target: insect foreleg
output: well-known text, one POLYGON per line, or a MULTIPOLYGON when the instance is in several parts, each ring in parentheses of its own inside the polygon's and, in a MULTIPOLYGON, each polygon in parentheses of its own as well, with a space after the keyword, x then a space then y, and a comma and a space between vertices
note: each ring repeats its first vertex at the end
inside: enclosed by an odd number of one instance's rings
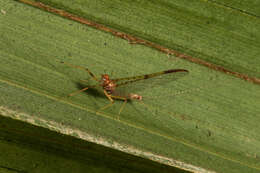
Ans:
POLYGON ((94 86, 89 86, 84 88, 80 90, 78 90, 68 95, 69 96, 73 96, 81 92, 85 91, 90 88, 94 88, 98 86, 99 85, 92 85, 94 86))
POLYGON ((87 88, 84 88, 80 90, 74 92, 68 95, 69 96, 73 96, 88 89, 89 89, 89 87, 85 87, 87 88))
POLYGON ((86 68, 81 66, 73 65, 69 63, 61 61, 60 63, 62 63, 74 68, 77 68, 82 70, 87 71, 92 78, 93 79, 97 81, 99 81, 96 77, 91 71, 90 73, 90 70, 86 68))

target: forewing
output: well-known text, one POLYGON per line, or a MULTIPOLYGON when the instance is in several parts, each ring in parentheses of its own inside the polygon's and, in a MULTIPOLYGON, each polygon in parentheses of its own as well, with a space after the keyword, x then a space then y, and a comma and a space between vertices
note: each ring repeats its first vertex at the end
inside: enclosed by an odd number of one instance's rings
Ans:
POLYGON ((121 78, 113 80, 116 84, 117 85, 115 90, 113 93, 113 95, 128 97, 129 94, 137 94, 141 92, 139 91, 146 90, 144 89, 155 87, 162 86, 167 83, 172 82, 188 74, 188 71, 183 69, 171 69, 173 70, 169 70, 150 74, 146 75, 137 76, 135 77, 121 78))

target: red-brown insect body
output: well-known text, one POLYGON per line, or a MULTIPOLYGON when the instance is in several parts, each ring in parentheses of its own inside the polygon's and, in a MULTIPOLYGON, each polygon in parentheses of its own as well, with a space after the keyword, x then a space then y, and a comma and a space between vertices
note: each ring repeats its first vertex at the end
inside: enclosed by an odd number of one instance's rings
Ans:
MULTIPOLYGON (((115 90, 117 85, 116 84, 112 79, 111 81, 108 74, 103 74, 101 77, 101 81, 102 81, 101 85, 103 88, 109 95, 113 95, 113 93, 115 90)), ((130 93, 128 96, 124 96, 127 98, 125 99, 131 99, 142 100, 142 96, 141 96, 137 94, 130 93)))
MULTIPOLYGON (((140 91, 148 87, 148 82, 152 83, 153 80, 156 85, 156 81, 160 81, 161 82, 157 84, 161 84, 165 83, 163 81, 169 80, 173 80, 178 78, 183 75, 188 73, 188 70, 182 69, 172 69, 154 73, 144 75, 129 77, 114 79, 110 79, 109 75, 108 74, 104 74, 101 76, 101 80, 96 77, 89 69, 83 67, 70 64, 65 62, 60 62, 65 64, 74 68, 77 68, 88 72, 92 79, 98 82, 98 84, 97 85, 89 86, 68 95, 72 96, 78 93, 85 91, 90 88, 94 88, 98 86, 102 87, 106 96, 110 101, 110 104, 109 104, 102 108, 102 110, 107 108, 111 106, 114 102, 113 98, 114 99, 123 100, 124 104, 120 107, 119 115, 123 108, 127 102, 127 100, 135 99, 136 100, 142 100, 143 98, 142 96, 134 93, 138 90, 140 91), (181 74, 179 75, 181 76, 176 76, 175 73, 181 74), (150 80, 144 80, 146 79, 152 79, 150 80), (141 82, 143 81, 144 83, 141 82), (133 85, 136 84, 138 85, 133 85)), ((152 86, 157 86, 155 85, 151 85, 152 86)), ((81 80, 84 81, 86 80, 81 80)))
POLYGON ((111 80, 110 79, 108 74, 103 74, 101 78, 102 82, 101 85, 106 92, 110 95, 113 93, 116 87, 116 84, 111 80))

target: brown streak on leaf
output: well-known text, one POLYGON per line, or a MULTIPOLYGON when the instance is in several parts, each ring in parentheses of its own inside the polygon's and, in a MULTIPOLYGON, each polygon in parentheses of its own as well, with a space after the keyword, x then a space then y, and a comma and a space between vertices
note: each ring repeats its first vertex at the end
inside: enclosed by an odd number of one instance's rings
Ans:
POLYGON ((111 33, 116 36, 129 41, 132 44, 142 44, 158 50, 165 53, 168 55, 174 54, 177 57, 185 59, 191 62, 205 66, 214 70, 223 72, 245 80, 256 84, 260 84, 260 79, 255 77, 249 77, 248 75, 237 72, 232 71, 225 68, 194 57, 180 53, 180 52, 166 48, 152 42, 144 40, 138 38, 122 32, 116 31, 103 25, 95 23, 95 22, 77 16, 67 12, 66 11, 57 9, 44 4, 40 2, 33 2, 29 0, 17 0, 20 2, 48 11, 59 15, 70 19, 95 28, 99 30, 100 30, 111 33))

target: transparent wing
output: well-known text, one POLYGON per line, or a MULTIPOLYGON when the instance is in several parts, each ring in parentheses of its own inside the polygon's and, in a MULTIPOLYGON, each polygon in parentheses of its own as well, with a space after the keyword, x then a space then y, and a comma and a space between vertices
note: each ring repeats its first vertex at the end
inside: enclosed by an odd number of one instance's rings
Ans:
POLYGON ((139 94, 137 93, 148 88, 161 86, 165 84, 176 80, 188 74, 188 70, 182 69, 173 69, 165 71, 150 74, 137 76, 135 77, 122 78, 111 80, 116 83, 116 88, 114 92, 112 94, 117 96, 121 96, 128 97, 130 93, 131 94, 139 94))

